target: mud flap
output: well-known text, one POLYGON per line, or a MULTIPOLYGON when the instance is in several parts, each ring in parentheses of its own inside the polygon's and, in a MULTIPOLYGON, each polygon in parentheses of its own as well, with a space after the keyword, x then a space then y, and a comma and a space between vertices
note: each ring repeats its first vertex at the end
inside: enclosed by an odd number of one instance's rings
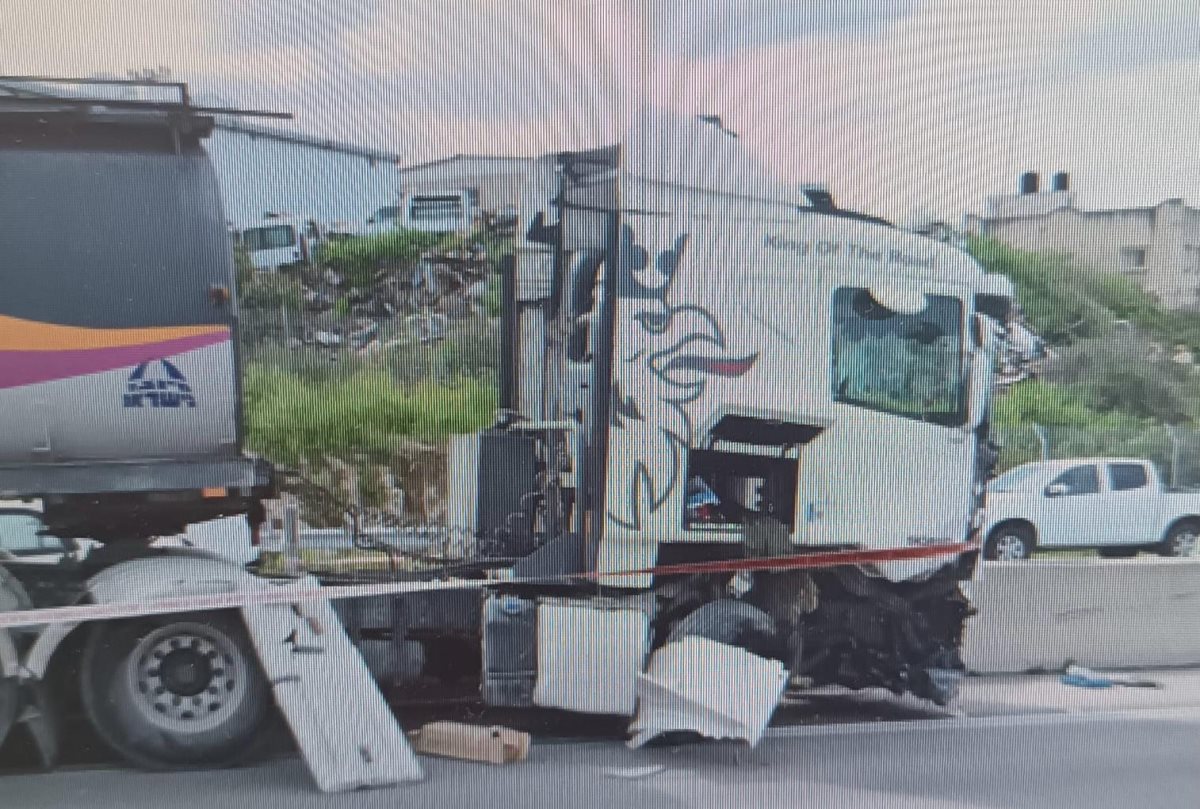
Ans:
MULTIPOLYGON (((0 629, 0 746, 4 743, 19 718, 24 702, 20 678, 19 653, 16 640, 7 629, 0 629)), ((19 581, 0 565, 0 611, 14 611, 30 608, 30 601, 19 581)))
POLYGON ((24 688, 28 696, 26 704, 17 721, 18 727, 24 727, 36 749, 43 768, 49 770, 58 764, 60 749, 57 716, 50 696, 49 689, 43 682, 31 682, 24 688))
POLYGON ((21 691, 19 683, 15 677, 0 677, 0 746, 2 746, 15 725, 21 706, 21 691))
MULTIPOLYGON (((389 785, 423 778, 420 764, 360 655, 328 602, 307 602, 301 605, 250 606, 242 609, 245 624, 284 717, 318 787, 325 792, 389 785)), ((296 583, 303 588, 317 586, 315 579, 296 583)))

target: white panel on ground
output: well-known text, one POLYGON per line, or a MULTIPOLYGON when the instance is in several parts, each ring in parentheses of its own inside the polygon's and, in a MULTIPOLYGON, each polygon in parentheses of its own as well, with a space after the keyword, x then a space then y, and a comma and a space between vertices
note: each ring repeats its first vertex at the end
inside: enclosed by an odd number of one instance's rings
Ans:
POLYGON ((537 620, 537 645, 538 673, 532 700, 536 705, 597 714, 632 715, 636 706, 637 678, 644 666, 649 640, 649 619, 643 611, 626 607, 606 607, 564 602, 546 602, 539 605, 537 620))
POLYGON ((742 649, 699 637, 688 637, 658 649, 651 659, 648 671, 639 677, 638 690, 639 703, 638 716, 629 728, 633 734, 628 746, 637 748, 664 732, 688 730, 714 739, 742 739, 755 746, 761 738, 786 685, 788 675, 782 664, 750 653, 742 649))
MULTIPOLYGON (((298 606, 253 606, 242 609, 246 625, 283 714, 318 788, 327 792, 394 784, 423 778, 419 763, 360 655, 344 631, 328 602, 307 602, 298 606)), ((303 587, 316 586, 315 579, 297 583, 303 587)))

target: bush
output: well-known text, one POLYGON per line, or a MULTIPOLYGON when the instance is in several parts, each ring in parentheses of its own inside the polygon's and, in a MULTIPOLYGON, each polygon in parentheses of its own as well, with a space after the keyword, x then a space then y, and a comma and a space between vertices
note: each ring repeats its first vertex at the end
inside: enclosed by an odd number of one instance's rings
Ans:
POLYGON ((1166 309, 1150 294, 1126 277, 1077 265, 1060 255, 1019 250, 989 238, 972 238, 968 246, 970 252, 988 271, 1002 273, 1011 279, 1016 287, 1018 300, 1034 330, 1053 345, 1067 345, 1082 339, 1101 337, 1110 334, 1114 320, 1127 320, 1151 339, 1171 346, 1181 344, 1200 353, 1200 313, 1166 309))
POLYGON ((1082 391, 1074 386, 1057 385, 1038 381, 1028 381, 1019 384, 997 399, 994 406, 993 419, 997 425, 1008 426, 1033 423, 1047 425, 1105 428, 1128 426, 1138 424, 1139 420, 1120 413, 1104 413, 1093 408, 1082 391))
POLYGON ((303 290, 299 279, 293 275, 281 273, 256 272, 252 270, 252 276, 241 285, 239 292, 241 306, 248 309, 263 309, 276 311, 282 308, 295 312, 300 311, 303 304, 303 290))
POLYGON ((396 230, 390 232, 352 238, 323 245, 317 257, 317 263, 334 269, 343 274, 347 282, 353 287, 365 287, 372 284, 378 271, 388 269, 400 269, 411 265, 425 252, 432 250, 449 250, 461 245, 463 241, 460 237, 412 231, 396 230))
POLYGON ((1200 379, 1191 367, 1174 362, 1162 352, 1156 351, 1152 342, 1139 334, 1115 333, 1106 338, 1084 341, 1062 349, 1047 368, 1043 377, 1048 381, 1069 385, 1080 391, 1090 407, 1098 411, 1124 413, 1135 418, 1173 424, 1188 421, 1200 414, 1200 379))
POLYGON ((236 287, 239 298, 243 295, 245 288, 255 276, 256 272, 249 254, 244 245, 236 244, 233 251, 236 276, 236 287))
POLYGON ((970 252, 989 271, 1003 274, 1012 280, 1016 288, 1018 301, 1034 331, 1053 345, 1068 344, 1076 340, 1107 334, 1112 329, 1113 312, 1088 294, 1094 280, 1061 256, 1017 250, 992 239, 976 238, 969 243, 970 252))
POLYGON ((500 274, 496 272, 492 272, 488 277, 487 285, 487 291, 482 301, 486 314, 490 317, 499 317, 501 313, 502 302, 501 299, 501 288, 502 280, 500 274))

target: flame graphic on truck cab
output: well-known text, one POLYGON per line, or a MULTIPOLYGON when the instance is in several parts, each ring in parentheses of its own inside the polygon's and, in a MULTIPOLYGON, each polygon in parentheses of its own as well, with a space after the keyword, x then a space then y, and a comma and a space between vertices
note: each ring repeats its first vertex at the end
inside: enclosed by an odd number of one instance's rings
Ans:
POLYGON ((633 229, 627 225, 622 228, 618 285, 619 319, 628 321, 621 332, 614 375, 611 426, 621 446, 636 447, 636 454, 626 451, 610 456, 610 491, 626 490, 627 495, 610 498, 607 520, 630 531, 642 530, 647 516, 661 508, 682 482, 685 453, 696 439, 691 406, 701 398, 713 377, 740 377, 752 368, 759 354, 731 354, 722 326, 710 311, 694 303, 675 303, 671 292, 690 238, 686 232, 676 236, 670 247, 657 253, 651 265, 650 252, 636 241, 633 229))

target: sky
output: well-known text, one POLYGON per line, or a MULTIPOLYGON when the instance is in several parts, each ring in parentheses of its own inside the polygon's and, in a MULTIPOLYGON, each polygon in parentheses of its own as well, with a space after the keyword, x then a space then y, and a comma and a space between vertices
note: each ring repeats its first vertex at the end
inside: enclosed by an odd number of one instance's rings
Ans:
POLYGON ((526 154, 598 145, 617 139, 641 104, 687 114, 717 114, 765 168, 788 183, 825 182, 841 205, 901 219, 920 214, 951 218, 982 209, 987 196, 1014 191, 1021 171, 1067 171, 1084 209, 1148 205, 1176 196, 1200 205, 1200 115, 1200 18, 1193 0, 860 0, 595 2, 316 0, 3 0, 0 4, 0 74, 89 75, 164 65, 202 97, 242 106, 289 111, 302 131, 402 154, 410 163, 457 153, 526 154))

